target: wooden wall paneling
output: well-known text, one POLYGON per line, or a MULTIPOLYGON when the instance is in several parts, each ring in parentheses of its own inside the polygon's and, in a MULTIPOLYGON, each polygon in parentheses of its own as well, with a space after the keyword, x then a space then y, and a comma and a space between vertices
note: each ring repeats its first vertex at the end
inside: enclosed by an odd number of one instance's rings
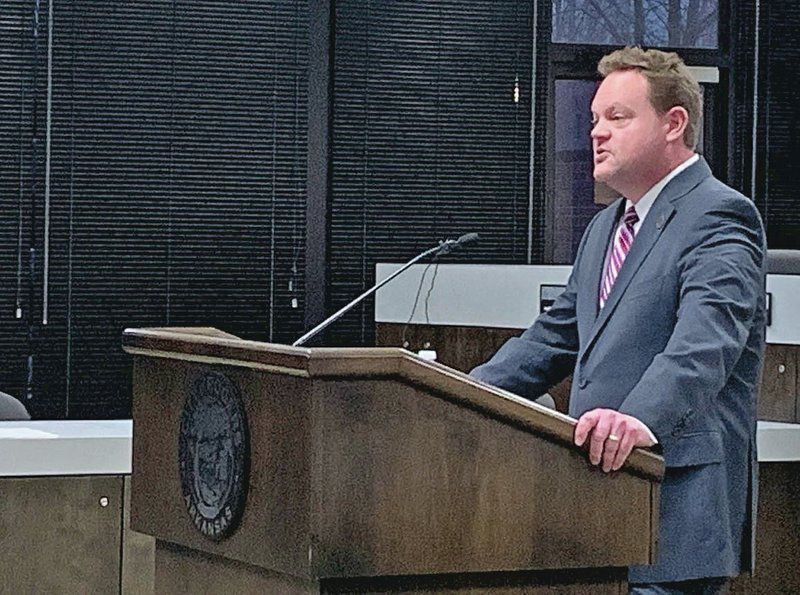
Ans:
POLYGON ((800 418, 798 414, 798 356, 799 346, 789 345, 772 345, 766 345, 766 349, 761 388, 759 396, 758 415, 759 419, 784 422, 797 422, 800 418))
MULTIPOLYGON (((382 347, 402 347, 407 343, 405 348, 416 353, 423 349, 434 349, 437 353, 437 361, 452 368, 467 373, 473 368, 489 359, 509 338, 520 335, 524 329, 491 328, 483 327, 386 323, 376 323, 376 345, 382 347)), ((571 376, 548 391, 554 400, 558 411, 566 414, 568 410, 571 376)))
POLYGON ((797 560, 800 549, 800 469, 800 462, 786 463, 766 463, 760 465, 759 495, 755 571, 753 577, 743 576, 733 580, 731 595, 771 595, 800 593, 800 565, 797 560))
POLYGON ((125 476, 124 481, 124 497, 122 521, 123 525, 122 542, 122 560, 120 572, 120 595, 153 595, 155 586, 155 539, 148 535, 134 531, 130 527, 130 476, 125 476))
POLYGON ((0 559, 0 593, 29 593, 39 595, 71 593, 119 593, 123 480, 122 476, 55 476, 51 477, 0 477, 0 541, 3 547, 3 555, 0 559))
POLYGON ((466 372, 490 358, 492 354, 510 338, 519 335, 523 330, 514 329, 455 326, 385 323, 376 323, 376 345, 383 347, 404 347, 410 351, 417 352, 423 349, 435 349, 437 353, 437 361, 455 369, 466 372))

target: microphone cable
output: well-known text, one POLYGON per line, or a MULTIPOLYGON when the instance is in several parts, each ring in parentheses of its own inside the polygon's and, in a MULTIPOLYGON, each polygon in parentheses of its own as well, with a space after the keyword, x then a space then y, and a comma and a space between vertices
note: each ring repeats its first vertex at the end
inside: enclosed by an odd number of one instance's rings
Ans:
POLYGON ((439 262, 438 261, 439 257, 437 254, 425 267, 423 270, 409 317, 404 326, 401 338, 403 348, 408 348, 410 344, 407 339, 408 330, 415 315, 428 271, 434 264, 436 265, 432 279, 430 288, 427 293, 424 306, 425 310, 426 323, 429 323, 428 310, 428 301, 438 269, 439 262))

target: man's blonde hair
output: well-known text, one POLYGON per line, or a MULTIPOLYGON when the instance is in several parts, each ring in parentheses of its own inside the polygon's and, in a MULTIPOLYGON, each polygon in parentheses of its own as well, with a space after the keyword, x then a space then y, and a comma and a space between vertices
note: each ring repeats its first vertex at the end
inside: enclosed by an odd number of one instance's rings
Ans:
POLYGON ((683 138, 687 148, 694 149, 699 138, 699 130, 702 111, 702 96, 700 87, 681 58, 675 53, 651 49, 645 50, 639 47, 626 47, 602 57, 598 65, 598 71, 603 78, 616 71, 637 70, 648 80, 650 102, 659 114, 663 114, 672 108, 678 106, 682 107, 688 112, 688 123, 683 138))

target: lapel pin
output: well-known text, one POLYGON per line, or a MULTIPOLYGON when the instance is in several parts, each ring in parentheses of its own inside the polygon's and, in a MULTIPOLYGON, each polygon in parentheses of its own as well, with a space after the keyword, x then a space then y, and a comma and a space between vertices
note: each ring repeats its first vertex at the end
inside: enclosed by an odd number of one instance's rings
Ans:
POLYGON ((659 231, 660 230, 664 227, 666 221, 666 217, 662 213, 656 221, 656 227, 659 231))

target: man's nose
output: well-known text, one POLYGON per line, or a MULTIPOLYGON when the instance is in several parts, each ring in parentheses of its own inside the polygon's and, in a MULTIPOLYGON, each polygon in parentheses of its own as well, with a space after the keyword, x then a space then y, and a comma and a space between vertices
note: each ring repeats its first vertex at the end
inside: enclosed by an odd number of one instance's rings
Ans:
POLYGON ((602 120, 598 120, 597 122, 593 124, 590 133, 590 137, 593 139, 604 138, 608 136, 608 131, 607 126, 603 125, 602 120))

